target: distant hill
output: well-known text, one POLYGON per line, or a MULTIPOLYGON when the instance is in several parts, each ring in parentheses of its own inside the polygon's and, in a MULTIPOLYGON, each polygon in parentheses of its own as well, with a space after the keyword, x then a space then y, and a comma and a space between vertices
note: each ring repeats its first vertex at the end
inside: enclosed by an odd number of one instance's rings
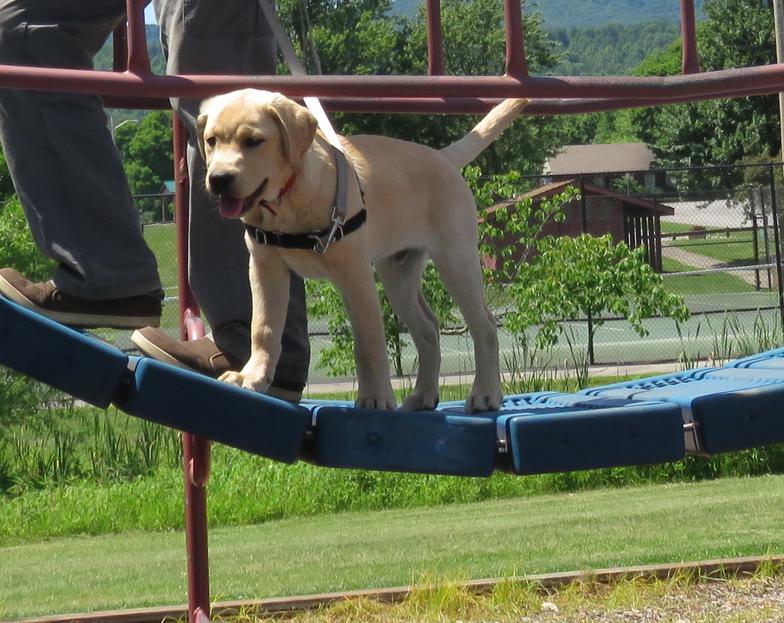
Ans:
POLYGON ((560 55, 563 59, 559 65, 547 73, 554 75, 625 75, 635 68, 648 56, 662 50, 679 38, 679 28, 675 23, 668 21, 653 21, 637 24, 609 24, 599 27, 579 27, 550 29, 550 36, 560 47, 560 55))
MULTIPOLYGON (((539 11, 543 14, 546 28, 551 29, 577 27, 596 27, 612 23, 631 24, 659 20, 674 22, 679 21, 679 0, 528 0, 528 10, 539 11)), ((402 15, 413 16, 423 0, 393 0, 393 12, 402 15)), ((699 19, 702 14, 703 0, 694 0, 699 19)))
MULTIPOLYGON (((160 31, 158 26, 154 24, 146 24, 145 31, 151 68, 154 73, 161 74, 165 73, 165 62, 162 51, 160 41, 160 31)), ((95 68, 103 70, 108 70, 112 68, 113 64, 113 42, 111 36, 108 41, 98 53, 94 60, 95 68)))

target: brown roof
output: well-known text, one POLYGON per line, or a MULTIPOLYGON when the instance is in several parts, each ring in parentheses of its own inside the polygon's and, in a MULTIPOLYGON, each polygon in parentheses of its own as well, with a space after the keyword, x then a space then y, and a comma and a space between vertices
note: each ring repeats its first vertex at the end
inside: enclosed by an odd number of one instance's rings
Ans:
POLYGON ((642 170, 649 170, 655 159, 654 154, 645 143, 620 143, 612 144, 573 145, 566 146, 555 156, 547 160, 544 168, 546 174, 559 175, 565 175, 579 173, 601 173, 642 170))
MULTIPOLYGON (((626 195, 615 191, 590 184, 584 183, 583 187, 586 195, 595 195, 615 199, 625 204, 649 210, 661 216, 673 215, 675 211, 672 207, 645 198, 626 195)), ((489 214, 502 207, 507 207, 519 201, 530 198, 535 201, 562 193, 569 186, 580 187, 580 180, 571 179, 543 185, 509 200, 503 201, 485 210, 489 214)))

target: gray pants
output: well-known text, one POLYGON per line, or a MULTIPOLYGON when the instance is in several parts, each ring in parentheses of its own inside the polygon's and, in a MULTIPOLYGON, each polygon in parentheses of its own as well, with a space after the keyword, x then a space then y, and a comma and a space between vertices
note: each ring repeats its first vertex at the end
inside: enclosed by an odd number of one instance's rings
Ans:
MULTIPOLYGON (((53 280, 64 292, 87 298, 123 298, 160 288, 156 259, 143 240, 140 224, 100 98, 76 94, 0 89, 0 136, 14 183, 36 242, 45 254, 59 262, 53 280)), ((246 0, 154 0, 169 73, 275 73, 275 45, 257 2, 246 0)), ((196 297, 213 329, 213 337, 220 347, 243 361, 249 357, 250 293, 247 279, 248 259, 240 223, 221 218, 204 187, 204 164, 192 140, 188 147, 191 193, 189 275, 196 297)), ((0 0, 0 64, 91 69, 93 57, 124 16, 125 0, 0 0)), ((306 383, 309 354, 303 280, 294 275, 281 359, 274 377, 277 385, 297 387, 306 383)), ((173 100, 173 105, 193 136, 199 101, 173 100)))

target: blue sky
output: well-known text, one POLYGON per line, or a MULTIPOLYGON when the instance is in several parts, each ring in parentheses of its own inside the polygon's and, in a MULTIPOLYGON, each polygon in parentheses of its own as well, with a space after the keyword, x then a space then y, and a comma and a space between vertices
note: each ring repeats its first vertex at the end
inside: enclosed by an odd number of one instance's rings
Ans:
POLYGON ((146 7, 145 12, 145 22, 148 23, 152 24, 156 23, 156 21, 154 15, 152 4, 151 4, 146 7))

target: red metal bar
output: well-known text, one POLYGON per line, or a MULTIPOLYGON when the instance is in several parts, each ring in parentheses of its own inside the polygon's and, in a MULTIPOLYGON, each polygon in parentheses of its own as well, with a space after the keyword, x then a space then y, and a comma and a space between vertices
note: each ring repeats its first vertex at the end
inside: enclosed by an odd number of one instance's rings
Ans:
POLYGON ((144 16, 144 10, 147 0, 127 0, 127 39, 128 45, 127 68, 129 72, 139 74, 146 74, 150 73, 150 65, 146 42, 146 38, 144 16))
MULTIPOLYGON (((207 500, 206 485, 209 478, 210 462, 210 442, 189 434, 183 434, 183 453, 186 545, 189 609, 189 623, 197 623, 201 613, 208 613, 210 600, 207 518, 207 500)), ((181 325, 181 338, 191 340, 203 337, 205 328, 198 317, 199 309, 188 280, 188 228, 189 216, 188 193, 188 178, 185 154, 187 134, 181 121, 175 116, 173 127, 174 169, 175 183, 175 206, 177 237, 179 298, 181 325)))
POLYGON ((699 60, 697 48, 696 33, 696 24, 694 0, 680 0, 681 29, 682 37, 682 74, 691 74, 699 72, 699 60))
MULTIPOLYGON (((502 98, 455 97, 444 98, 430 97, 408 98, 390 97, 328 97, 319 99, 328 112, 348 112, 363 113, 482 114, 486 112, 494 105, 500 102, 502 98)), ((686 95, 665 100, 655 99, 591 98, 534 100, 525 110, 525 114, 546 116, 596 112, 712 99, 714 95, 692 96, 686 95)), ((127 98, 107 95, 104 99, 108 107, 152 109, 170 109, 170 103, 168 99, 127 98)), ((743 97, 757 94, 752 91, 734 91, 724 97, 743 97)))
POLYGON ((187 133, 181 121, 175 116, 173 123, 173 149, 175 192, 175 211, 178 265, 180 269, 178 274, 179 305, 181 324, 181 339, 189 339, 186 329, 187 318, 198 317, 199 313, 198 304, 190 287, 188 276, 188 238, 189 208, 188 200, 189 186, 185 150, 185 144, 187 140, 187 133))
POLYGON ((194 483, 191 477, 193 465, 208 448, 203 441, 189 434, 183 434, 184 487, 185 491, 185 527, 188 585, 189 623, 195 623, 198 611, 209 612, 209 581, 206 494, 206 487, 194 483))
POLYGON ((655 77, 579 77, 575 76, 514 78, 510 76, 306 76, 221 76, 199 75, 163 76, 97 71, 0 65, 0 87, 40 90, 91 93, 119 96, 130 94, 143 98, 189 97, 199 98, 239 88, 252 87, 280 91, 294 97, 308 95, 320 97, 402 97, 406 98, 431 97, 525 97, 549 99, 586 97, 635 99, 661 103, 687 98, 735 96, 738 91, 750 96, 784 91, 784 65, 776 65, 732 69, 681 76, 655 77))
POLYGON ((528 76, 528 67, 525 54, 521 0, 504 0, 505 29, 506 45, 506 75, 518 78, 524 78, 528 76))
POLYGON ((441 19, 441 13, 440 0, 427 0, 426 4, 427 12, 428 54, 428 71, 430 75, 443 75, 445 70, 443 47, 443 37, 441 19))
POLYGON ((124 23, 113 32, 113 67, 114 71, 123 71, 127 69, 127 55, 128 49, 127 26, 124 23))

